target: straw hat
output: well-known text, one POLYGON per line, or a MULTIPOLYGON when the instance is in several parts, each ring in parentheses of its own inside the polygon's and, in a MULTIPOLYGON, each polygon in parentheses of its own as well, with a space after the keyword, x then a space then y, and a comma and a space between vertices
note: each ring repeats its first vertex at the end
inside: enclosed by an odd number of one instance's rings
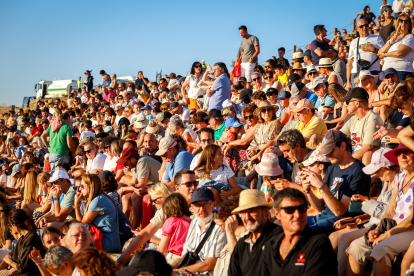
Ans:
POLYGON ((265 101, 260 102, 258 106, 254 112, 254 115, 258 116, 263 108, 270 107, 272 107, 273 108, 275 113, 278 111, 279 107, 275 105, 272 105, 269 101, 265 100, 265 101))
POLYGON ((302 64, 299 62, 295 62, 292 67, 293 70, 308 70, 305 68, 303 68, 302 64))
POLYGON ((239 201, 239 207, 235 208, 232 212, 232 214, 235 214, 248 209, 259 207, 263 207, 272 208, 274 204, 270 203, 267 203, 264 193, 256 189, 245 189, 247 190, 243 190, 240 194, 239 201))
POLYGON ((308 65, 306 69, 307 71, 305 75, 305 79, 309 80, 309 73, 314 72, 318 72, 316 67, 312 64, 310 65, 308 65))
POLYGON ((304 54, 301 52, 294 52, 292 56, 292 59, 298 59, 303 58, 304 54))
POLYGON ((277 155, 273 153, 264 153, 260 163, 256 165, 255 169, 259 175, 264 176, 277 176, 283 174, 283 170, 281 169, 279 165, 279 161, 277 155))
POLYGON ((153 134, 157 133, 157 132, 159 129, 159 125, 157 123, 156 119, 151 119, 149 122, 147 127, 146 128, 146 132, 149 133, 153 134))
POLYGON ((318 66, 319 68, 324 67, 333 67, 332 62, 333 61, 329 58, 322 58, 319 60, 319 64, 318 66))

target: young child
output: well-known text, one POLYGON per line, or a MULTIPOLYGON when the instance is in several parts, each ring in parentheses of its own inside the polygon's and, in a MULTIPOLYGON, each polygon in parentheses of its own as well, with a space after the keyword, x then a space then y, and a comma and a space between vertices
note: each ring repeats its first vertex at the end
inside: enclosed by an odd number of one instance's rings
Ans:
POLYGON ((78 146, 75 152, 76 156, 75 158, 76 162, 75 163, 73 167, 72 165, 72 169, 73 169, 77 167, 81 167, 84 163, 84 155, 83 146, 78 146))
POLYGON ((276 194, 276 190, 271 182, 273 180, 282 179, 283 175, 283 171, 280 167, 278 158, 275 153, 267 153, 265 152, 262 157, 261 161, 255 168, 259 175, 263 176, 263 183, 260 190, 265 193, 266 201, 271 204, 274 200, 273 199, 276 194))
POLYGON ((163 204, 162 209, 166 220, 162 227, 162 236, 157 251, 162 253, 164 256, 167 252, 166 259, 167 263, 171 264, 175 261, 180 258, 183 250, 183 248, 191 221, 190 217, 191 213, 189 210, 188 204, 183 196, 178 193, 174 193, 168 196, 163 204))
POLYGON ((225 126, 226 130, 223 133, 221 137, 217 142, 219 145, 223 145, 227 143, 235 140, 237 135, 238 135, 240 128, 243 124, 238 122, 235 118, 231 117, 229 117, 229 118, 225 120, 225 126))
POLYGON ((51 170, 51 166, 49 160, 49 155, 50 155, 48 152, 46 155, 45 153, 44 160, 44 166, 43 171, 46 172, 50 172, 51 170))
POLYGON ((148 121, 149 120, 150 120, 154 118, 154 117, 151 112, 152 110, 151 106, 149 105, 145 105, 141 110, 143 111, 148 121))

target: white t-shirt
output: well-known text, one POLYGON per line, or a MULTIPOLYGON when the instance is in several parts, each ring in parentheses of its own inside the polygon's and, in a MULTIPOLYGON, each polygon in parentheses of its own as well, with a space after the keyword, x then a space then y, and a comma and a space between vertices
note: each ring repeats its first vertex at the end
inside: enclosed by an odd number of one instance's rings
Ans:
MULTIPOLYGON (((376 53, 371 52, 363 51, 359 49, 359 57, 355 58, 357 54, 357 49, 358 41, 359 39, 359 48, 363 45, 365 45, 370 42, 375 49, 380 49, 384 44, 382 38, 378 35, 369 34, 367 37, 356 38, 351 42, 348 59, 354 58, 353 63, 352 73, 357 73, 357 60, 363 59, 369 61, 370 63, 374 62, 377 57, 376 53)), ((380 71, 380 61, 379 59, 368 69, 371 71, 380 71)))
POLYGON ((97 153, 94 159, 93 160, 89 159, 87 161, 87 167, 86 169, 87 173, 91 173, 91 171, 96 169, 103 170, 106 158, 107 158, 107 156, 98 152, 97 153))
POLYGON ((117 163, 116 163, 119 158, 114 156, 113 155, 112 160, 108 154, 107 156, 104 165, 103 170, 108 171, 114 171, 117 165, 117 163))
POLYGON ((205 91, 197 86, 198 82, 201 80, 202 76, 202 75, 199 76, 201 77, 197 79, 195 76, 190 74, 186 78, 186 82, 187 80, 189 84, 188 97, 188 98, 193 99, 197 99, 198 96, 206 94, 205 93, 205 91))
POLYGON ((261 91, 265 92, 270 88, 268 84, 262 81, 262 84, 260 89, 256 89, 256 87, 253 87, 253 93, 257 91, 261 91))
POLYGON ((84 138, 85 138, 89 136, 93 137, 94 139, 95 137, 95 133, 91 131, 85 131, 83 132, 82 132, 79 139, 80 139, 81 142, 84 138))
POLYGON ((401 0, 394 0, 392 5, 392 9, 394 13, 399 13, 403 12, 405 3, 405 1, 401 0))
POLYGON ((411 48, 412 49, 408 54, 401 58, 387 57, 386 56, 384 60, 383 71, 384 71, 389 68, 393 68, 397 71, 413 72, 413 68, 414 54, 413 50, 414 48, 414 37, 412 34, 408 34, 398 41, 392 45, 388 51, 389 52, 397 51, 400 45, 405 45, 411 48))
MULTIPOLYGON (((224 164, 223 165, 219 167, 219 169, 211 171, 210 176, 211 180, 222 183, 228 185, 230 185, 229 184, 228 180, 233 176, 235 175, 231 168, 224 164)), ((197 176, 198 174, 199 179, 201 179, 204 173, 202 172, 196 172, 197 176)))
POLYGON ((338 80, 338 84, 342 86, 343 86, 343 82, 342 78, 337 72, 333 71, 330 75, 328 79, 328 83, 329 82, 331 77, 334 75, 336 76, 338 80))

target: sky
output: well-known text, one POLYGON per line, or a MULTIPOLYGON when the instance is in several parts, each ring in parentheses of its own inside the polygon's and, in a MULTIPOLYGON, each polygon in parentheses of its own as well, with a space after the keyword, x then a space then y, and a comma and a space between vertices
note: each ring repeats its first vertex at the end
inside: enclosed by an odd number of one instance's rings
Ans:
POLYGON ((259 1, 234 1, 230 0, 192 1, 181 0, 175 1, 154 0, 150 1, 116 1, 96 0, 80 1, 76 0, 66 1, 0 1, 0 104, 21 106, 24 96, 35 96, 34 86, 39 80, 76 79, 87 70, 93 70, 94 85, 103 81, 98 72, 103 69, 110 74, 115 73, 119 76, 136 76, 138 71, 142 70, 147 78, 155 80, 156 72, 162 70, 163 74, 175 73, 180 76, 188 74, 193 62, 204 60, 209 64, 222 61, 229 67, 236 56, 241 40, 238 27, 246 24, 249 33, 258 37, 261 48, 259 63, 264 62, 273 55, 277 56, 277 49, 284 46, 287 51, 285 58, 291 59, 293 45, 302 46, 309 44, 315 37, 312 26, 323 23, 330 34, 336 28, 347 26, 348 33, 352 31, 352 20, 358 12, 362 11, 365 5, 370 5, 373 12, 378 15, 382 0, 329 0, 307 1, 303 0, 287 1, 273 0, 259 1))

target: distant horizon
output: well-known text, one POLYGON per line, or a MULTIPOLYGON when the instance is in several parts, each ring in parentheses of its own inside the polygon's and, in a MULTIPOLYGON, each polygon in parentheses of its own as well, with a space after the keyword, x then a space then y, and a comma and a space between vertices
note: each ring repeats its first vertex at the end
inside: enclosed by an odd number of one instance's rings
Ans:
POLYGON ((356 0, 349 0, 341 4, 335 1, 322 0, 317 5, 303 0, 288 2, 270 0, 254 2, 249 1, 203 2, 171 2, 163 0, 148 2, 122 1, 115 3, 111 1, 90 1, 52 2, 41 0, 33 2, 18 2, 4 1, 0 2, 0 33, 2 40, 0 47, 0 74, 2 82, 0 90, 0 104, 21 106, 24 96, 35 96, 34 86, 39 80, 70 79, 77 80, 87 70, 93 70, 94 84, 103 82, 98 72, 103 69, 109 74, 114 73, 118 76, 131 76, 135 78, 138 71, 144 71, 144 76, 154 81, 157 71, 168 75, 172 72, 185 76, 194 61, 206 60, 206 64, 213 64, 219 61, 224 62, 230 69, 231 61, 235 59, 241 40, 238 28, 241 24, 247 26, 249 33, 258 37, 261 47, 259 63, 263 63, 272 56, 277 56, 277 48, 286 47, 286 58, 291 60, 293 44, 303 49, 314 39, 313 26, 324 23, 331 39, 335 26, 339 29, 347 25, 348 33, 352 32, 352 19, 368 4, 375 15, 379 14, 380 1, 367 0, 364 4, 356 0))

